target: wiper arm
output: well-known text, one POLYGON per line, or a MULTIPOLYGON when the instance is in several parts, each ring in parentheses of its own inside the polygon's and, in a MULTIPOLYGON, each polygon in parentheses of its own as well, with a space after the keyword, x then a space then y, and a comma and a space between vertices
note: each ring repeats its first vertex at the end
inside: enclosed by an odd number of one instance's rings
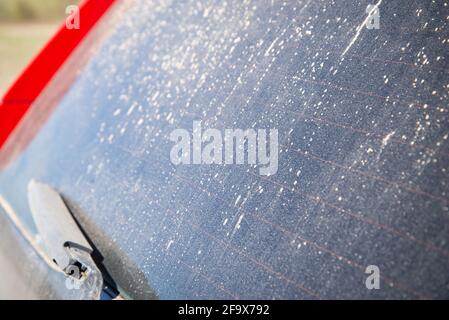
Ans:
POLYGON ((102 273, 92 257, 94 251, 67 207, 59 193, 49 186, 33 180, 28 184, 28 199, 31 212, 37 229, 42 241, 43 248, 56 265, 58 269, 66 274, 65 285, 68 290, 80 290, 80 299, 89 299, 112 298, 114 297, 109 286, 105 285, 102 273))

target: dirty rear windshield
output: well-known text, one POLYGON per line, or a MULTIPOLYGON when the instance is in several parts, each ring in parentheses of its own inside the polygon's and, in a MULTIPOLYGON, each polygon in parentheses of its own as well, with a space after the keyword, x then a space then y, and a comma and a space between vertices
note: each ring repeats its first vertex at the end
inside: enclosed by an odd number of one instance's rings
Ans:
POLYGON ((0 191, 32 229, 26 202, 26 184, 33 178, 53 185, 106 240, 103 251, 111 262, 126 257, 142 274, 137 283, 148 285, 158 298, 447 298, 449 278, 449 184, 448 168, 449 10, 445 1, 359 1, 251 1, 162 2, 134 1, 110 37, 92 59, 29 147, 0 177, 0 191), (236 163, 238 148, 230 153, 234 161, 226 162, 225 130, 238 130, 253 136, 254 143, 244 143, 242 163, 236 163), (367 288, 367 278, 373 270, 381 272, 380 289, 367 288), (215 136, 215 158, 204 151, 206 134, 215 136), (184 134, 190 152, 182 162, 183 149, 173 150, 184 134), (261 147, 265 145, 273 169, 265 173, 261 147), (108 245, 116 247, 120 255, 108 255, 108 245), (377 14, 378 24, 366 17, 377 14), (272 132, 277 132, 277 140, 269 140, 272 132))

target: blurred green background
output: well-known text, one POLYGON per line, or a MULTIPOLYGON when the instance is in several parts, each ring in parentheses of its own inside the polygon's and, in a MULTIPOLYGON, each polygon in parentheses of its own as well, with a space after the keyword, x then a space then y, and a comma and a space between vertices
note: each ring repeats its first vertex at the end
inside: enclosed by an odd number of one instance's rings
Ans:
POLYGON ((59 26, 63 23, 66 16, 65 10, 68 5, 74 4, 78 4, 80 0, 0 0, 0 96, 2 96, 12 82, 50 37, 55 33, 59 26))

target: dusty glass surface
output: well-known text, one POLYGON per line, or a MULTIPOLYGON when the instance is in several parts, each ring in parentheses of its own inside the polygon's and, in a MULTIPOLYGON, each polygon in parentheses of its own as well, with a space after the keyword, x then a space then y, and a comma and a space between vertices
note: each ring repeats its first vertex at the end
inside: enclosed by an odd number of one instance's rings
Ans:
POLYGON ((136 1, 111 37, 91 61, 29 148, 0 177, 0 191, 27 221, 26 185, 32 177, 55 186, 81 213, 85 220, 107 240, 105 247, 112 246, 143 272, 137 282, 151 287, 159 298, 448 298, 449 270, 448 122, 449 52, 448 24, 449 6, 443 1, 379 1, 380 29, 366 29, 366 9, 370 1, 203 1, 160 2, 136 1), (170 160, 170 132, 178 128, 191 129, 193 120, 202 120, 203 128, 277 128, 279 132, 279 170, 274 176, 261 176, 256 168, 246 165, 173 165, 170 160), (367 265, 377 265, 381 273, 381 290, 368 290, 365 286, 367 265))

